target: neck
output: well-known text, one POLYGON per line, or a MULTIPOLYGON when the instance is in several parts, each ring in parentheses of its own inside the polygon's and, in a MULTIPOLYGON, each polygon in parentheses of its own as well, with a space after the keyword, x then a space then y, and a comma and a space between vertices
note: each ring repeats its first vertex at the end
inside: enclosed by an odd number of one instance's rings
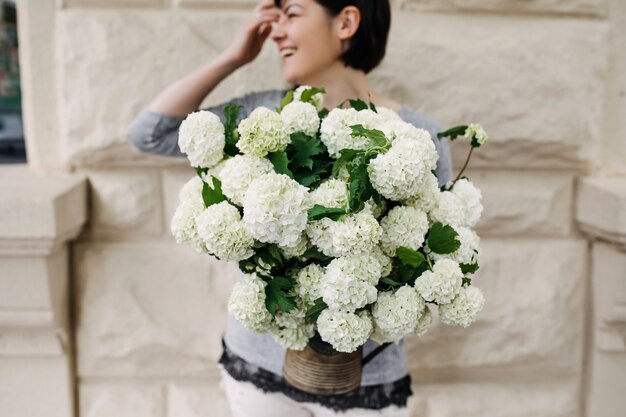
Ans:
POLYGON ((347 99, 360 99, 366 102, 371 100, 370 96, 374 95, 371 91, 365 73, 361 70, 356 70, 349 67, 345 67, 342 62, 337 61, 335 64, 329 67, 324 72, 318 72, 313 76, 301 81, 299 84, 325 88, 326 92, 324 96, 324 106, 330 110, 334 108, 347 99))

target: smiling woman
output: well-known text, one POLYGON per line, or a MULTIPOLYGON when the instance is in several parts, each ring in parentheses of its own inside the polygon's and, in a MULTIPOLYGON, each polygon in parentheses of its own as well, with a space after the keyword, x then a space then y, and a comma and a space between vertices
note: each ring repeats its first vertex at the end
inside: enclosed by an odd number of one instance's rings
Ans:
MULTIPOLYGON (((133 121, 128 130, 129 141, 142 151, 169 156, 184 156, 178 145, 178 129, 187 114, 196 111, 203 100, 220 82, 234 71, 257 57, 267 39, 271 38, 280 52, 284 80, 293 86, 308 85, 325 88, 324 105, 330 109, 349 99, 358 99, 396 111, 400 118, 430 133, 439 155, 436 172, 440 185, 451 179, 451 165, 447 142, 435 139, 440 127, 426 116, 371 90, 366 75, 381 62, 384 57, 391 18, 389 0, 265 0, 259 4, 244 22, 231 43, 216 59, 167 87, 133 121)), ((276 416, 331 416, 340 413, 345 416, 408 416, 407 400, 411 393, 406 354, 402 342, 393 344, 364 367, 360 387, 349 394, 324 396, 305 393, 287 384, 281 375, 286 351, 270 334, 257 334, 246 329, 231 316, 223 340, 224 352, 220 360, 224 388, 234 417, 245 416, 265 417, 276 416)), ((240 104, 239 122, 259 106, 276 108, 288 90, 276 89, 250 93, 209 109, 225 121, 224 110, 228 104, 240 104)), ((363 356, 377 348, 378 344, 370 340, 364 345, 363 356)))

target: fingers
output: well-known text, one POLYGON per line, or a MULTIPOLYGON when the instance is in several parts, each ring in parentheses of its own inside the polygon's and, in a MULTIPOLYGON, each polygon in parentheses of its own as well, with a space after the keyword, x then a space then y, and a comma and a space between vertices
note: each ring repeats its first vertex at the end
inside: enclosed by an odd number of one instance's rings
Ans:
POLYGON ((273 0, 263 0, 265 1, 261 1, 254 9, 254 12, 261 12, 275 8, 273 0))
POLYGON ((263 12, 256 18, 250 21, 248 28, 248 30, 256 32, 265 27, 270 26, 271 28, 272 23, 279 21, 279 15, 275 12, 263 12))

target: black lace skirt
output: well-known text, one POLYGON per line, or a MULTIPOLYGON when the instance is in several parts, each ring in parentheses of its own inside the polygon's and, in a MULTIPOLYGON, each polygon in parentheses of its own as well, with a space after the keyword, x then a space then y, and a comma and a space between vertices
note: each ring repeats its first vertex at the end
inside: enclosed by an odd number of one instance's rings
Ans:
POLYGON ((375 385, 362 386, 349 393, 337 395, 318 395, 307 393, 288 384, 282 377, 248 362, 238 356, 233 352, 222 342, 223 352, 219 362, 230 375, 236 380, 244 382, 250 382, 262 391, 272 393, 279 392, 299 402, 317 403, 336 411, 343 411, 354 408, 375 409, 381 409, 394 405, 400 407, 406 407, 408 398, 412 395, 411 386, 411 380, 409 375, 390 383, 375 385))

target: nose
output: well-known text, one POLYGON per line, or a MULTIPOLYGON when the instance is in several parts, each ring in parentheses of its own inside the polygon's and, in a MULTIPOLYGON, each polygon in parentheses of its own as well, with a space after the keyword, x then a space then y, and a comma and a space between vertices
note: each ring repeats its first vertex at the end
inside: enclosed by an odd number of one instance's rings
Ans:
POLYGON ((284 15, 283 17, 282 12, 277 22, 275 22, 272 26, 272 30, 270 34, 271 39, 275 42, 277 42, 284 38, 286 36, 283 25, 284 19, 284 15))

